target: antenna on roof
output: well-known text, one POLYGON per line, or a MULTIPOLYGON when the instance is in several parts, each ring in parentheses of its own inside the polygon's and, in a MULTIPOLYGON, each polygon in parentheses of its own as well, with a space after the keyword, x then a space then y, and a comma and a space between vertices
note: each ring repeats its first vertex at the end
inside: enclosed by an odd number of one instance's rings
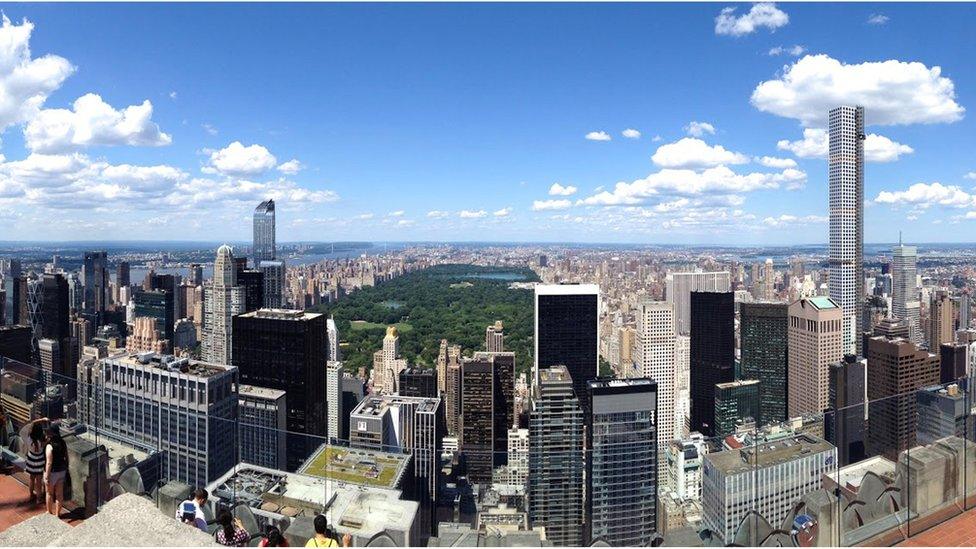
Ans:
POLYGON ((899 230, 899 246, 902 246, 902 232, 903 231, 899 230))

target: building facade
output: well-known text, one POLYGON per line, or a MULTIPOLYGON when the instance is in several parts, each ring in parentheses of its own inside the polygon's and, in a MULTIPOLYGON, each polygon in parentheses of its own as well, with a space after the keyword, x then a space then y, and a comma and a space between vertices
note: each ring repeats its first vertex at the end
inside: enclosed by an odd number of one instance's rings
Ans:
POLYGON ((557 365, 564 365, 573 379, 575 394, 586 395, 586 381, 598 377, 599 321, 599 286, 591 284, 539 285, 535 285, 535 366, 536 376, 542 369, 557 365))
POLYGON ((275 252, 276 245, 275 236, 276 229, 275 224, 275 205, 274 200, 269 200, 260 203, 255 210, 253 216, 253 244, 252 249, 254 266, 259 266, 262 261, 272 261, 276 259, 275 252))
POLYGON ((759 380, 759 393, 758 414, 755 419, 758 426, 787 420, 788 370, 788 303, 740 303, 740 328, 741 374, 743 378, 759 380))
POLYGON ((212 282, 204 291, 204 315, 202 356, 206 361, 219 364, 233 364, 233 317, 243 312, 243 292, 236 282, 236 272, 231 247, 224 245, 218 249, 215 262, 212 282))
POLYGON ((238 386, 238 416, 240 453, 242 461, 273 469, 284 469, 286 465, 286 449, 287 409, 286 392, 268 388, 242 384, 238 386))
POLYGON ((689 335, 691 327, 691 292, 729 292, 731 288, 731 276, 726 270, 716 272, 695 272, 667 273, 666 278, 666 300, 674 304, 675 316, 675 326, 678 334, 689 335))
POLYGON ((730 382, 734 380, 735 366, 735 334, 734 323, 735 317, 733 296, 732 292, 696 292, 691 292, 690 341, 691 428, 707 436, 715 436, 715 386, 720 383, 730 382))
POLYGON ((788 365, 787 401, 788 417, 794 417, 820 412, 829 407, 829 368, 841 360, 844 354, 843 329, 843 310, 837 302, 827 297, 801 298, 789 306, 788 346, 789 350, 788 365))
POLYGON ((864 301, 863 247, 864 121, 864 108, 860 106, 841 106, 830 110, 828 114, 829 145, 828 152, 829 222, 829 276, 828 280, 829 296, 843 309, 842 321, 843 353, 857 354, 861 345, 857 332, 862 324, 860 320, 864 301))

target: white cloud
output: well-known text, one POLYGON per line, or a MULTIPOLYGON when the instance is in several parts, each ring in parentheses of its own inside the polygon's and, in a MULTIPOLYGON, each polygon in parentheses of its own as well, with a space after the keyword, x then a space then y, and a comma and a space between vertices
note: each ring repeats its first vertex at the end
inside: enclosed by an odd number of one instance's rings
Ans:
POLYGON ((887 23, 890 19, 889 17, 883 14, 871 14, 867 20, 867 23, 873 25, 883 25, 887 23))
POLYGON ((13 23, 3 14, 0 30, 0 134, 9 126, 30 121, 41 108, 51 93, 60 88, 65 79, 73 73, 75 69, 67 59, 54 55, 47 55, 36 58, 32 58, 29 44, 34 25, 25 19, 18 25, 13 23))
POLYGON ((512 212, 512 208, 510 207, 506 207, 501 209, 494 211, 492 215, 496 217, 505 217, 509 216, 512 212))
MULTIPOLYGON (((826 130, 815 128, 805 128, 803 132, 803 139, 797 141, 781 140, 777 142, 777 149, 790 151, 800 158, 827 158, 829 142, 829 136, 826 130)), ((912 147, 894 141, 884 136, 873 134, 867 134, 864 143, 864 153, 865 161, 881 163, 896 161, 903 155, 911 154, 915 151, 912 147)))
POLYGON ((402 227, 411 226, 415 224, 415 220, 405 219, 401 219, 397 221, 397 225, 402 227))
POLYGON ((753 159, 758 163, 766 167, 778 169, 793 168, 797 167, 797 163, 792 159, 767 156, 763 156, 753 159))
POLYGON ((450 213, 446 211, 436 210, 432 210, 425 215, 429 218, 438 219, 444 218, 450 215, 450 213))
POLYGON ((210 153, 210 165, 203 169, 204 173, 218 173, 230 176, 251 176, 263 173, 274 167, 278 160, 264 147, 257 144, 245 146, 240 141, 235 141, 223 149, 210 153))
POLYGON ((212 136, 218 135, 219 131, 216 127, 209 123, 202 123, 201 126, 205 132, 212 136))
POLYGON ((287 175, 293 175, 304 169, 306 167, 297 159, 293 159, 280 164, 277 166, 277 170, 287 175))
POLYGON ((760 83, 752 93, 751 102, 757 109, 780 116, 796 119, 808 127, 822 127, 826 122, 829 109, 841 105, 861 105, 865 107, 866 123, 876 125, 954 122, 961 119, 966 110, 955 101, 955 93, 953 81, 941 75, 941 67, 935 66, 930 68, 919 62, 905 62, 893 60, 855 64, 845 64, 824 54, 805 56, 791 65, 787 65, 779 78, 760 83))
POLYGON ((910 205, 916 208, 924 209, 936 205, 952 207, 967 207, 976 205, 975 197, 957 186, 949 185, 944 185, 938 182, 932 183, 917 183, 912 185, 904 191, 881 191, 874 200, 875 203, 899 206, 910 205))
POLYGON ((559 182, 553 183, 548 192, 549 195, 554 196, 570 196, 574 194, 578 191, 577 187, 571 185, 563 186, 559 182))
POLYGON ((805 53, 806 49, 803 45, 795 45, 793 46, 778 46, 771 48, 768 52, 768 56, 776 56, 786 54, 797 57, 805 53))
POLYGON ((611 136, 607 132, 603 131, 591 131, 585 135, 585 139, 593 141, 611 141, 611 136))
POLYGON ((803 216, 797 216, 789 214, 784 214, 777 217, 767 217, 762 220, 764 226, 776 228, 790 226, 814 224, 827 223, 830 217, 824 216, 811 215, 803 216))
POLYGON ((705 122, 692 121, 683 129, 690 135, 696 137, 700 137, 706 134, 710 134, 714 135, 716 131, 714 126, 712 124, 705 122))
POLYGON ((743 164, 749 161, 748 157, 740 153, 730 151, 719 145, 711 146, 698 138, 684 138, 676 142, 663 145, 659 147, 652 157, 653 163, 666 168, 703 168, 729 164, 743 164))
POLYGON ((550 200, 537 200, 533 202, 532 209, 533 211, 556 210, 566 209, 572 207, 572 202, 567 199, 554 199, 550 200))
POLYGON ((0 190, 5 194, 15 191, 26 204, 45 206, 56 209, 69 209, 105 207, 107 201, 111 201, 111 207, 119 210, 136 209, 146 210, 197 207, 202 203, 215 208, 223 207, 238 208, 241 204, 272 198, 283 202, 316 204, 335 201, 339 198, 333 191, 308 189, 282 179, 260 182, 241 180, 194 178, 178 168, 166 165, 142 166, 123 164, 115 165, 99 160, 93 160, 82 154, 53 155, 34 153, 22 160, 0 163, 0 190))
POLYGON ((396 210, 398 211, 393 211, 388 213, 387 216, 390 217, 401 217, 405 214, 405 210, 396 210))
POLYGON ((364 213, 362 214, 356 215, 354 219, 363 220, 367 220, 372 219, 376 216, 372 213, 364 213))
POLYGON ((628 128, 622 131, 622 136, 629 139, 639 139, 642 135, 640 131, 632 128, 628 128))
POLYGON ((964 175, 964 178, 972 180, 976 180, 976 171, 972 171, 964 175))
POLYGON ((724 165, 700 171, 684 169, 665 169, 633 182, 618 182, 612 191, 603 191, 576 202, 580 205, 635 205, 643 203, 649 199, 665 196, 696 196, 707 195, 720 196, 766 189, 774 189, 782 186, 795 186, 805 184, 806 174, 800 170, 789 168, 779 173, 767 173, 755 172, 747 174, 737 174, 724 165))
POLYGON ((484 210, 461 210, 458 214, 460 218, 465 219, 474 219, 486 217, 488 214, 488 212, 484 210))
POLYGON ((763 27, 773 31, 788 24, 790 19, 787 14, 776 7, 775 3, 761 2, 753 5, 748 13, 736 16, 737 7, 725 7, 715 19, 715 34, 720 35, 727 35, 737 37, 750 34, 763 27))
POLYGON ((139 105, 133 105, 120 110, 115 109, 96 94, 89 93, 75 100, 71 109, 42 109, 25 125, 24 134, 27 147, 37 153, 60 153, 88 146, 163 146, 172 143, 171 136, 161 131, 158 125, 152 121, 153 106, 148 99, 139 105))
POLYGON ((175 100, 177 99, 178 95, 179 94, 175 91, 170 91, 168 95, 170 99, 175 100))
POLYGON ((663 138, 659 135, 655 135, 652 139, 653 142, 659 142, 663 140, 663 138))

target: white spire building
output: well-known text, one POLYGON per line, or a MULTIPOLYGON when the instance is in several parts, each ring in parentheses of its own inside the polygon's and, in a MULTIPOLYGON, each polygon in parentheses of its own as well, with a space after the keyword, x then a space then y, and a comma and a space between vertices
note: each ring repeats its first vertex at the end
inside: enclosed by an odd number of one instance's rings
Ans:
POLYGON ((840 305, 843 311, 843 353, 856 354, 861 339, 856 336, 856 331, 862 324, 864 296, 863 263, 863 223, 864 109, 860 106, 842 106, 829 110, 829 151, 828 155, 829 189, 829 296, 840 305))
POLYGON ((204 361, 217 364, 231 364, 232 348, 232 328, 233 316, 243 313, 243 291, 236 283, 236 272, 231 248, 225 244, 218 248, 214 267, 212 283, 205 288, 204 307, 204 338, 202 352, 204 361))

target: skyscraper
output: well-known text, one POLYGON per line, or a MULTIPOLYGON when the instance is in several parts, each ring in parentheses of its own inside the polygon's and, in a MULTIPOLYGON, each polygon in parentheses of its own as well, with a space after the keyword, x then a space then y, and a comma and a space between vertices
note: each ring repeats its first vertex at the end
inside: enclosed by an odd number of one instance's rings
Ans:
POLYGON ((340 361, 341 359, 339 348, 339 336, 336 324, 333 317, 327 319, 327 330, 329 350, 328 352, 330 361, 340 361))
POLYGON ((743 378, 759 380, 759 397, 758 416, 754 418, 759 426, 775 422, 781 422, 787 420, 788 307, 787 303, 740 303, 741 370, 743 378))
POLYGON ((284 308, 285 266, 284 261, 278 260, 266 260, 259 263, 258 267, 263 274, 264 294, 264 308, 284 308))
POLYGON ((162 453, 158 478, 180 481, 191 486, 204 486, 220 477, 237 462, 236 426, 237 392, 234 387, 236 376, 235 367, 151 354, 122 353, 98 360, 97 373, 88 377, 97 409, 94 415, 98 420, 98 435, 136 445, 147 450, 162 453))
POLYGON ((841 106, 830 110, 828 116, 829 138, 828 166, 829 194, 829 295, 843 309, 843 352, 854 354, 858 352, 861 344, 856 332, 861 325, 862 306, 864 301, 863 246, 864 120, 864 108, 860 106, 841 106))
POLYGON ((535 366, 536 376, 542 369, 557 365, 564 365, 571 376, 576 394, 586 395, 586 381, 598 377, 598 354, 599 336, 598 332, 599 286, 591 284, 539 285, 535 285, 535 366))
POLYGON ((586 441, 586 511, 587 543, 600 538, 611 546, 650 546, 657 528, 658 451, 656 386, 655 381, 645 378, 615 380, 599 379, 588 382, 589 412, 585 419, 588 435, 586 441))
MULTIPOLYGON (((218 364, 231 364, 233 349, 232 336, 234 315, 242 314, 244 297, 241 289, 236 283, 236 273, 231 248, 223 244, 217 252, 211 284, 204 291, 204 333, 202 353, 205 361, 218 364)), ((261 383, 252 383, 261 387, 261 383)))
POLYGON ((503 323, 499 320, 486 328, 485 349, 489 352, 500 352, 504 351, 504 336, 503 323))
POLYGON ((691 310, 690 306, 691 292, 729 292, 731 288, 731 277, 729 272, 724 271, 716 272, 697 272, 667 273, 666 278, 666 300, 674 304, 675 308, 675 326, 678 334, 685 335, 689 334, 691 326, 690 322, 691 310))
POLYGON ((239 384, 238 389, 239 450, 242 461, 273 469, 282 469, 286 467, 287 431, 287 396, 284 391, 249 385, 239 384))
POLYGON ((134 314, 136 318, 143 317, 149 317, 157 320, 156 328, 162 333, 162 338, 172 343, 173 341, 175 323, 173 302, 174 296, 171 291, 162 289, 149 291, 137 290, 133 296, 135 307, 134 314))
POLYGON ((946 290, 937 290, 931 294, 929 313, 929 321, 927 339, 929 351, 938 354, 940 345, 954 341, 954 304, 946 290))
POLYGON ((652 380, 656 383, 655 396, 657 400, 655 426, 657 440, 658 478, 664 478, 666 448, 673 438, 681 438, 675 423, 675 381, 676 377, 675 360, 675 346, 674 307, 672 303, 656 301, 645 301, 640 304, 637 314, 637 324, 634 362, 638 369, 638 375, 652 380))
POLYGON ((326 400, 327 404, 327 435, 330 441, 335 441, 342 438, 342 423, 344 419, 343 406, 343 366, 342 362, 328 360, 327 365, 326 385, 327 396, 326 400))
POLYGON ((325 441, 321 438, 327 435, 326 382, 327 346, 326 315, 295 310, 276 310, 262 309, 233 317, 233 364, 238 367, 241 383, 285 391, 287 395, 288 411, 287 419, 288 431, 287 470, 295 471, 312 451, 325 441))
POLYGON ((534 380, 529 423, 529 485, 528 512, 532 526, 545 526, 547 539, 557 546, 582 546, 584 521, 583 511, 584 475, 583 447, 584 419, 582 410, 574 389, 575 384, 568 369, 563 365, 539 368, 534 380))
POLYGON ((735 357, 734 302, 732 292, 696 292, 691 292, 690 309, 690 371, 691 393, 691 430, 700 432, 708 436, 715 435, 715 385, 734 380, 735 357))
POLYGON ((801 298, 789 306, 788 348, 789 352, 788 362, 787 405, 788 417, 820 412, 829 407, 829 368, 843 358, 843 310, 837 302, 826 297, 801 298))
POLYGON ((425 368, 407 368, 399 372, 398 394, 402 396, 432 398, 438 396, 435 372, 433 369, 425 368))
POLYGON ((116 271, 116 285, 120 288, 126 287, 130 285, 130 264, 126 261, 120 261, 117 266, 116 271))
POLYGON ((917 344, 921 343, 918 293, 916 287, 916 272, 917 250, 915 246, 906 246, 899 241, 899 245, 893 248, 893 257, 891 267, 892 289, 892 316, 899 320, 905 320, 909 327, 911 341, 917 344))
POLYGON ((90 315, 98 315, 99 324, 101 324, 101 316, 104 312, 107 304, 107 296, 109 275, 107 263, 107 253, 103 251, 84 252, 83 262, 82 281, 84 288, 84 295, 83 308, 84 312, 90 315))
POLYGON ((938 384, 940 372, 939 357, 919 348, 905 339, 876 336, 867 339, 866 343, 868 402, 869 409, 868 426, 868 448, 871 455, 882 455, 893 461, 897 460, 899 453, 916 445, 917 415, 917 397, 915 392, 922 388, 938 384))
POLYGON ((3 318, 5 323, 9 325, 13 325, 24 322, 19 320, 19 311, 20 307, 19 300, 19 284, 21 277, 21 264, 19 260, 15 259, 0 259, 0 280, 4 294, 4 300, 0 305, 4 310, 3 318))
POLYGON ((826 433, 826 439, 837 447, 839 464, 844 466, 863 460, 867 456, 865 439, 866 407, 865 401, 866 391, 866 362, 854 355, 845 355, 843 360, 830 366, 829 382, 829 393, 830 411, 825 412, 824 424, 826 433))
POLYGON ((276 259, 275 250, 275 204, 273 200, 269 199, 260 203, 255 210, 253 216, 253 262, 256 267, 260 265, 262 261, 272 261, 276 259))
POLYGON ((506 464, 507 434, 514 421, 514 353, 491 353, 479 352, 469 359, 461 359, 460 370, 460 417, 458 423, 461 450, 467 463, 468 475, 472 482, 491 483, 493 468, 506 464))
POLYGON ((759 413, 760 391, 760 381, 755 379, 748 379, 716 384, 715 389, 715 435, 723 437, 734 433, 741 422, 750 420, 755 421, 759 413))

